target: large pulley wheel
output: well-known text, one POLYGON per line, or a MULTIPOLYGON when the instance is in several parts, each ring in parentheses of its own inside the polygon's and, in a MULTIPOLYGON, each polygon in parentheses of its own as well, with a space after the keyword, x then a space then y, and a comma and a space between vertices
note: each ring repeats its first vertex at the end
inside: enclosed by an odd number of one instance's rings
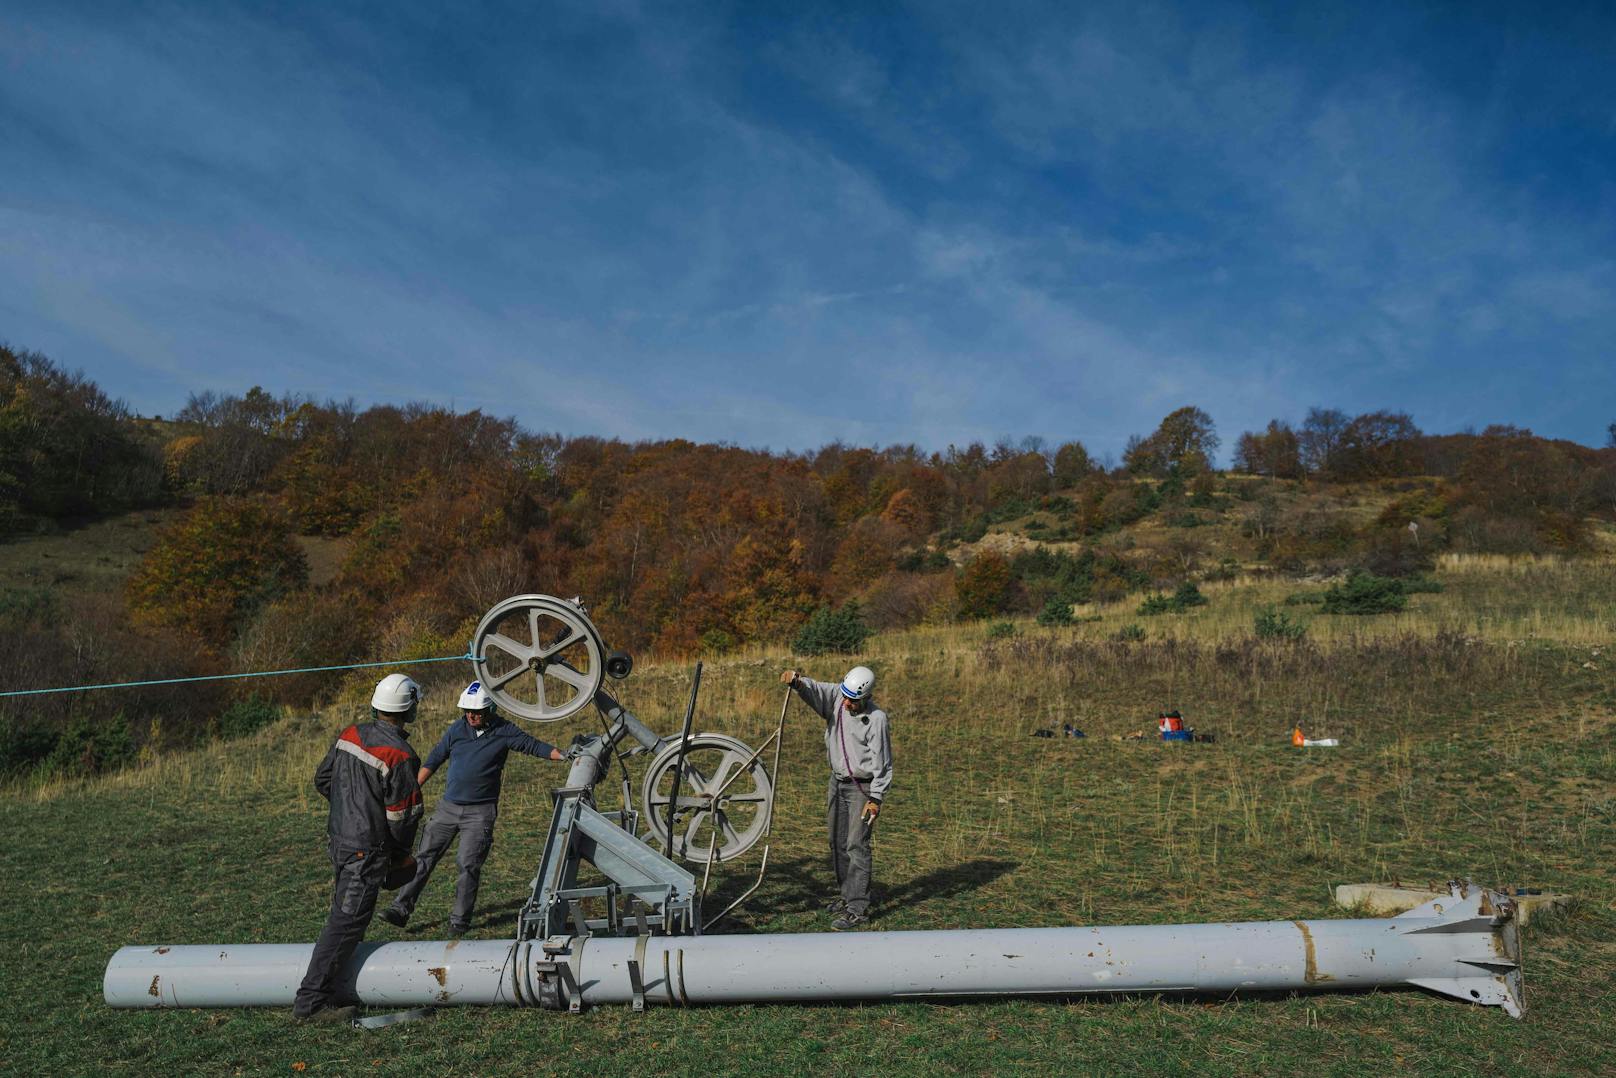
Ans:
MULTIPOLYGON (((701 734, 691 738, 684 759, 683 778, 674 807, 672 854, 694 861, 726 861, 746 853, 766 832, 772 805, 772 780, 761 760, 742 741, 726 735, 701 734)), ((668 844, 668 813, 679 768, 679 745, 676 737, 654 757, 642 785, 641 816, 658 842, 668 844)))
POLYGON ((590 704, 600 687, 605 669, 603 659, 605 650, 596 627, 576 603, 541 594, 525 594, 507 598, 491 609, 478 624, 471 646, 474 674, 504 713, 539 722, 564 720, 590 704))

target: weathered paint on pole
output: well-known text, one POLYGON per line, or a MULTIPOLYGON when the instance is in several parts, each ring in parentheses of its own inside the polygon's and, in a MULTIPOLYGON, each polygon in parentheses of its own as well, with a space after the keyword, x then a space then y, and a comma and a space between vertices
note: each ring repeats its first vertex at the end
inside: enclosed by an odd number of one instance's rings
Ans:
MULTIPOLYGON (((630 1003, 687 1005, 753 1002, 865 1001, 925 997, 1319 990, 1417 986, 1470 1002, 1499 1006, 1518 1018, 1523 1011, 1519 942, 1508 901, 1478 888, 1456 886, 1453 893, 1395 918, 1174 925, 755 935, 558 938, 547 941, 410 942, 363 945, 348 968, 347 996, 370 1006, 445 1004, 587 1006, 630 1003)), ((123 948, 108 965, 104 996, 117 1007, 290 1005, 311 949, 309 945, 252 945, 237 947, 123 948)))
MULTIPOLYGON (((313 944, 254 944, 248 945, 124 947, 109 961, 104 980, 104 998, 110 1006, 125 1008, 249 1006, 289 1006, 311 958, 313 944)), ((336 995, 373 1005, 406 1005, 445 1004, 492 1005, 518 1003, 502 990, 512 951, 511 941, 362 942, 338 979, 336 995)))

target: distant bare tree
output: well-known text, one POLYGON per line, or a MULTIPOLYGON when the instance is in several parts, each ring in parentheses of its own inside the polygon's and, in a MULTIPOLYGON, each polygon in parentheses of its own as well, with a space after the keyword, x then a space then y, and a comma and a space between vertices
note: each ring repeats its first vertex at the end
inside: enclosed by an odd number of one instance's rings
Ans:
POLYGON ((1327 409, 1314 406, 1309 410, 1299 434, 1299 445, 1302 464, 1306 471, 1314 474, 1331 472, 1335 465, 1342 443, 1343 436, 1351 420, 1345 413, 1337 409, 1327 409))
POLYGON ((485 551, 465 561, 453 577, 455 594, 466 603, 469 610, 481 612, 490 609, 503 598, 533 590, 531 584, 533 574, 518 551, 508 548, 485 551))

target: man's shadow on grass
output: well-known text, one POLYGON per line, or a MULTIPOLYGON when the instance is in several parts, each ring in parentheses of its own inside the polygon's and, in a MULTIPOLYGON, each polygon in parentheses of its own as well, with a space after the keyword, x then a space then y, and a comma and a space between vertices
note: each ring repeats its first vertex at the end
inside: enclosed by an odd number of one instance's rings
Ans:
MULTIPOLYGON (((999 859, 976 859, 929 872, 901 882, 882 884, 878 866, 873 898, 876 907, 900 907, 920 901, 952 898, 974 891, 1018 867, 1018 862, 999 859)), ((770 863, 762 889, 747 905, 777 913, 818 912, 837 894, 835 879, 829 866, 821 858, 804 858, 770 863)), ((710 894, 703 906, 720 909, 751 886, 757 877, 750 875, 744 878, 727 880, 710 894)))

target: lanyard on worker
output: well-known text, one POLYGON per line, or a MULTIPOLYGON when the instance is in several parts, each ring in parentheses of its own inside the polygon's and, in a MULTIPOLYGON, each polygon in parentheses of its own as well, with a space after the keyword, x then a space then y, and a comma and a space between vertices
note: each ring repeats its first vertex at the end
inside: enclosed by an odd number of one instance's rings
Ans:
POLYGON ((849 779, 859 788, 861 793, 867 793, 855 774, 851 764, 845 738, 845 728, 843 720, 847 701, 843 698, 838 700, 836 724, 838 735, 844 758, 844 765, 849 779))

